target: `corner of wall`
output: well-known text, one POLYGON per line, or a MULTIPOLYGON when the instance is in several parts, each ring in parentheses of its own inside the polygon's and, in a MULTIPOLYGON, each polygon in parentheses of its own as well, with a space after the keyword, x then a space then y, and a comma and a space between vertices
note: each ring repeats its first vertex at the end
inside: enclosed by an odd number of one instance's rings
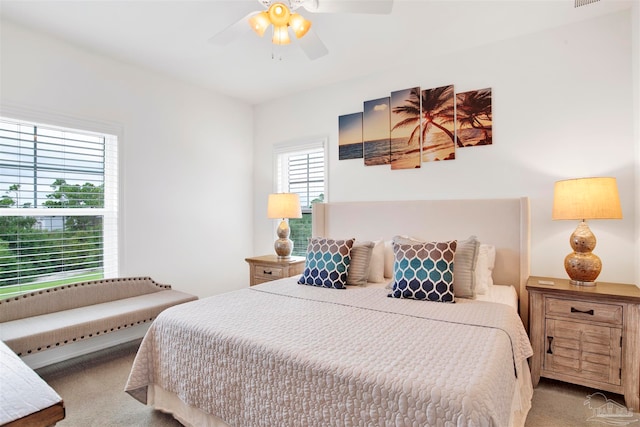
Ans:
MULTIPOLYGON (((640 259, 640 197, 636 197, 640 192, 640 2, 632 2, 632 49, 633 97, 633 108, 634 126, 633 137, 636 142, 635 147, 635 192, 636 196, 635 203, 635 254, 634 259, 640 259)), ((636 262, 635 269, 635 280, 636 286, 640 287, 640 263, 636 262)))

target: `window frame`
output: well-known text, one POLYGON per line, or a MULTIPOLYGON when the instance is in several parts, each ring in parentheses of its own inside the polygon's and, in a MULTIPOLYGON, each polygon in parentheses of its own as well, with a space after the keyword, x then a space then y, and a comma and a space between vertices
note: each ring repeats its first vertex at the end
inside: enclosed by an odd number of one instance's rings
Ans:
MULTIPOLYGON (((280 174, 283 156, 301 154, 307 151, 312 151, 321 150, 323 153, 323 186, 324 202, 327 202, 329 197, 328 192, 328 137, 323 136, 313 137, 302 140, 274 144, 273 149, 273 193, 284 192, 288 192, 288 188, 284 189, 286 184, 287 188, 290 181, 280 174)), ((303 215, 312 215, 312 209, 303 206, 302 211, 303 215)), ((272 232, 275 239, 277 237, 275 224, 272 232)), ((294 251, 301 253, 300 248, 294 245, 294 251)))
MULTIPOLYGON (((103 261, 103 278, 109 278, 118 277, 122 258, 120 247, 122 229, 120 221, 120 209, 122 196, 120 175, 121 163, 120 155, 123 138, 123 128, 119 124, 57 114, 22 106, 3 103, 0 107, 1 111, 0 115, 5 119, 32 125, 70 130, 76 130, 80 132, 101 134, 113 138, 109 141, 105 141, 105 149, 104 208, 93 208, 89 209, 67 208, 46 209, 38 208, 4 208, 0 210, 1 216, 45 217, 90 216, 102 216, 103 249, 102 253, 103 261)), ((21 290, 21 286, 29 285, 15 285, 16 292, 11 295, 18 295, 32 290, 21 290)), ((43 288, 47 287, 45 282, 43 288)))

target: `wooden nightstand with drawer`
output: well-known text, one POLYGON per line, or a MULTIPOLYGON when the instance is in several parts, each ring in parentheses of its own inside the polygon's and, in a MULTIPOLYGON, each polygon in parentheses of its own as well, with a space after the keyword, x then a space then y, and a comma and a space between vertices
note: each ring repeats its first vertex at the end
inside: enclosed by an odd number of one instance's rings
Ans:
POLYGON ((530 334, 534 354, 531 361, 532 382, 535 388, 542 376, 624 395, 627 406, 638 412, 640 400, 640 289, 633 285, 598 282, 593 288, 570 285, 567 279, 540 277, 529 277, 527 284, 529 295, 530 334))
POLYGON ((251 257, 244 259, 249 263, 250 269, 250 284, 251 286, 270 281, 302 274, 305 266, 305 257, 293 256, 286 259, 281 259, 276 255, 265 255, 263 256, 251 257))

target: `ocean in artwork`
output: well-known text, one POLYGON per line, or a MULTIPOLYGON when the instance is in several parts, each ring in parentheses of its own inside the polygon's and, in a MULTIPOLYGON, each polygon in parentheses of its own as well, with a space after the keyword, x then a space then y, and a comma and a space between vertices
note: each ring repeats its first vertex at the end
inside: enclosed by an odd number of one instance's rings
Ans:
POLYGON ((457 130, 458 137, 460 140, 463 146, 471 146, 488 145, 492 145, 492 130, 490 129, 485 132, 481 129, 471 128, 463 128, 457 130))
POLYGON ((412 144, 408 144, 409 137, 401 137, 391 139, 391 165, 392 169, 401 169, 420 168, 420 146, 419 141, 413 141, 412 144))
POLYGON ((362 146, 363 140, 363 113, 361 112, 339 116, 339 138, 338 142, 339 148, 339 160, 362 158, 363 154, 363 150, 362 146))
POLYGON ((381 140, 364 141, 364 159, 365 165, 371 166, 372 165, 380 165, 389 164, 390 160, 390 139, 379 139, 381 140))
POLYGON ((347 144, 343 145, 339 145, 339 160, 350 159, 358 159, 363 157, 363 143, 359 143, 347 144))
POLYGON ((438 132, 428 132, 423 143, 422 158, 422 162, 446 160, 451 160, 455 159, 455 145, 451 138, 445 133, 440 131, 438 132))

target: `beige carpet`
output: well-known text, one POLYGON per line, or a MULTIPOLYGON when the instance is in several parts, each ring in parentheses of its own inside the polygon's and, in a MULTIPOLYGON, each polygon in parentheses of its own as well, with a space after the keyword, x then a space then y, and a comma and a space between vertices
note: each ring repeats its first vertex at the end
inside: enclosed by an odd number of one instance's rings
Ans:
MULTIPOLYGON (((63 398, 66 408, 66 418, 56 425, 62 427, 147 426, 152 427, 181 426, 171 416, 161 413, 143 405, 123 391, 139 342, 137 341, 40 369, 37 371, 63 398)), ((593 412, 584 404, 588 395, 592 394, 594 390, 578 386, 543 379, 535 390, 532 408, 527 418, 526 427, 549 427, 606 426, 603 422, 587 421, 593 412)), ((623 397, 610 393, 605 393, 606 397, 623 404, 623 397)), ((628 425, 640 427, 640 421, 636 421, 628 425)))

